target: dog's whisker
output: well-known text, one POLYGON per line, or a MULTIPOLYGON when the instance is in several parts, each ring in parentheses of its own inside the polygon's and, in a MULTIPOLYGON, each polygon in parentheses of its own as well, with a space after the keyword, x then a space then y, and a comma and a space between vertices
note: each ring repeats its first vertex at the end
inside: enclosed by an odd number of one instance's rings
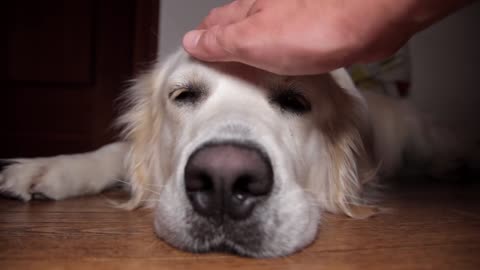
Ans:
MULTIPOLYGON (((143 186, 138 186, 138 188, 148 191, 156 195, 160 196, 161 194, 161 192, 157 191, 147 187, 143 186)), ((126 181, 117 179, 116 181, 120 182, 121 183, 128 184, 126 185, 132 186, 131 183, 130 183, 126 181)))
POLYGON ((119 182, 128 186, 129 186, 133 185, 128 181, 123 180, 119 179, 115 179, 116 182, 119 182))
MULTIPOLYGON (((284 196, 287 198, 290 196, 294 196, 298 193, 306 193, 310 195, 311 199, 307 200, 308 206, 309 205, 316 208, 321 208, 325 207, 325 204, 320 201, 319 202, 318 194, 311 190, 312 189, 308 189, 304 188, 306 189, 289 190, 291 191, 286 192, 284 196)), ((352 201, 359 201, 361 198, 357 196, 349 195, 344 196, 352 201)))
MULTIPOLYGON (((301 191, 305 192, 309 194, 315 198, 318 196, 317 192, 311 189, 305 188, 301 190, 296 191, 298 192, 302 192, 301 191)), ((353 194, 345 194, 344 196, 349 199, 357 200, 362 198, 361 197, 357 195, 353 194)))
MULTIPOLYGON (((127 185, 131 186, 132 184, 131 182, 119 179, 117 179, 114 181, 120 182, 127 185)), ((164 185, 160 184, 150 184, 146 183, 143 185, 153 187, 164 187, 164 185)))
POLYGON ((159 242, 159 240, 158 242, 155 238, 154 240, 152 240, 150 244, 146 246, 146 250, 151 250, 155 248, 157 245, 158 247, 159 242))
POLYGON ((157 188, 164 188, 165 186, 165 184, 145 184, 146 186, 155 188, 159 187, 157 188))
POLYGON ((152 189, 144 187, 139 187, 142 189, 150 192, 156 195, 160 196, 161 194, 161 193, 152 189))

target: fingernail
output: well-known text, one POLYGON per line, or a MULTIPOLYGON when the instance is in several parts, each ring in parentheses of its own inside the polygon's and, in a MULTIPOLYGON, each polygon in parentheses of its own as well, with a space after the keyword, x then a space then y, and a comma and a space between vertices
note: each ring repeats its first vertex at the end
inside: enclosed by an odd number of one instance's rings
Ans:
POLYGON ((197 45, 202 33, 200 32, 203 32, 198 30, 194 30, 189 32, 184 36, 183 43, 184 47, 187 49, 194 49, 197 45))

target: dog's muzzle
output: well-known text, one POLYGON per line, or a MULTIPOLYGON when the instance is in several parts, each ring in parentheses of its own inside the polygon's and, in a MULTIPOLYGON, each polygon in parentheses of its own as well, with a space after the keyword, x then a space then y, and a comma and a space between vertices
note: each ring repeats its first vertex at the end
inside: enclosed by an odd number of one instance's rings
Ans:
POLYGON ((258 147, 242 143, 220 143, 205 144, 192 153, 187 162, 184 174, 185 188, 190 202, 195 212, 202 216, 210 218, 222 225, 224 218, 230 218, 234 220, 243 220, 249 218, 257 205, 268 198, 271 192, 273 184, 273 172, 270 160, 258 147))

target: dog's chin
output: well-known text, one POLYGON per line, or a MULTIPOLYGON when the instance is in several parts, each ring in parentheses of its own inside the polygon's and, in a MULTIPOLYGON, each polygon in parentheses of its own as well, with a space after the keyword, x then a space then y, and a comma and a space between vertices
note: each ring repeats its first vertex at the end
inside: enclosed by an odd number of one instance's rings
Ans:
MULTIPOLYGON (((240 239, 241 233, 231 232, 228 231, 225 226, 218 227, 215 229, 207 227, 214 227, 207 225, 196 229, 192 230, 181 237, 175 237, 175 239, 165 235, 156 233, 171 245, 182 250, 194 253, 206 253, 215 252, 226 253, 250 257, 267 257, 258 238, 249 243, 244 239, 240 239)), ((243 233, 244 237, 247 234, 243 233)))
POLYGON ((188 252, 199 253, 217 252, 234 254, 247 257, 262 258, 280 257, 289 255, 298 251, 309 245, 315 238, 318 226, 319 216, 314 214, 309 221, 301 221, 285 226, 282 224, 275 224, 280 220, 272 221, 267 221, 258 215, 241 222, 228 219, 224 219, 220 225, 214 221, 196 214, 192 212, 185 215, 185 219, 181 222, 168 220, 169 219, 156 217, 154 223, 157 236, 174 247, 188 252), (289 232, 282 232, 281 227, 289 232), (266 223, 271 223, 269 227, 266 223), (291 229, 292 226, 296 228, 291 229))
POLYGON ((243 256, 254 257, 261 257, 278 256, 283 254, 275 254, 264 249, 264 234, 257 222, 251 219, 241 222, 225 219, 219 225, 216 221, 193 214, 189 214, 188 222, 188 226, 182 227, 171 227, 172 224, 165 223, 163 219, 155 219, 155 228, 157 235, 171 245, 182 250, 195 253, 201 253, 214 252, 229 253, 243 256))

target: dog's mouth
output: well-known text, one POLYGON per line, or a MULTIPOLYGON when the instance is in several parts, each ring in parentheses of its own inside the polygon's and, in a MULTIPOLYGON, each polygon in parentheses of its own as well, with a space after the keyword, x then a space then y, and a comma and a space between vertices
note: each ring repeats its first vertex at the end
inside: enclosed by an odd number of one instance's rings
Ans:
POLYGON ((261 224, 258 220, 251 218, 247 221, 243 221, 241 222, 226 218, 222 224, 220 225, 214 223, 208 219, 197 219, 190 228, 189 234, 193 241, 192 245, 182 247, 189 251, 200 253, 213 252, 220 252, 231 253, 243 256, 256 257, 263 253, 263 243, 265 239, 265 235, 261 228, 261 224))

